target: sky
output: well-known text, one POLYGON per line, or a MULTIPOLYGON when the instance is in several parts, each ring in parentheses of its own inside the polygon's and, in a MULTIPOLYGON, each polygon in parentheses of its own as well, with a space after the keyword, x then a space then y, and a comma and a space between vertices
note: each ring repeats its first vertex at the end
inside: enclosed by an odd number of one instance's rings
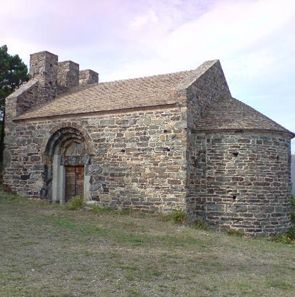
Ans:
MULTIPOLYGON (((1 0, 0 19, 0 46, 6 44, 10 54, 18 54, 28 66, 30 53, 46 50, 59 55, 59 61, 71 60, 80 64, 80 69, 92 69, 100 73, 100 81, 106 81, 194 69, 206 60, 219 59, 225 73, 232 95, 271 118, 291 131, 295 131, 295 0, 144 0, 18 0, 1 0)), ((295 140, 291 148, 295 154, 295 140)))

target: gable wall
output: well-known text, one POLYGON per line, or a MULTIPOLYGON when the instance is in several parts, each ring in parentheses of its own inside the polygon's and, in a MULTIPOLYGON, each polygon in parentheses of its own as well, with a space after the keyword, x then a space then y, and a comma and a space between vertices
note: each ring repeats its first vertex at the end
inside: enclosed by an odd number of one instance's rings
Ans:
POLYGON ((211 67, 190 86, 187 90, 188 119, 188 129, 195 129, 196 125, 201 117, 205 114, 210 105, 220 99, 231 97, 231 94, 229 89, 221 67, 220 62, 217 62, 211 67))
POLYGON ((44 187, 44 180, 45 176, 43 155, 51 130, 64 126, 71 126, 82 129, 88 133, 94 149, 94 154, 91 158, 91 163, 87 169, 90 179, 89 198, 105 205, 124 207, 129 206, 145 210, 167 210, 173 208, 185 208, 186 148, 186 133, 183 128, 186 122, 186 109, 181 107, 162 110, 138 111, 122 114, 109 114, 97 116, 21 122, 15 123, 15 128, 10 130, 6 138, 6 152, 7 160, 4 175, 4 182, 7 188, 23 196, 34 197, 41 197, 46 191, 44 187))

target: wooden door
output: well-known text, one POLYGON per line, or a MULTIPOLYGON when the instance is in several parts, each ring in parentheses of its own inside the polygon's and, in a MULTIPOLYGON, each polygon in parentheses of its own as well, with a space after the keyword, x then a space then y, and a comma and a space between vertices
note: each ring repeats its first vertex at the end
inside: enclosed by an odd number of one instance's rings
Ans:
POLYGON ((76 196, 80 196, 83 197, 84 191, 84 167, 82 166, 65 166, 65 202, 69 201, 72 197, 76 196))

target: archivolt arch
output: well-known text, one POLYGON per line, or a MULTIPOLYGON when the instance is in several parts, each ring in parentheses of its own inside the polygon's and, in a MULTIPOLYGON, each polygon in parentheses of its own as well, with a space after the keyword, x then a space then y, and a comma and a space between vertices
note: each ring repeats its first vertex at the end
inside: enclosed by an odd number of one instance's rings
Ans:
POLYGON ((47 142, 44 149, 44 161, 46 169, 44 176, 45 185, 44 192, 46 197, 53 201, 59 201, 62 203, 68 200, 65 197, 67 177, 67 170, 74 167, 82 169, 84 182, 82 181, 84 189, 82 192, 84 198, 87 196, 90 178, 87 174, 88 170, 87 170, 91 155, 93 155, 94 151, 91 140, 88 134, 84 131, 72 126, 63 127, 56 128, 51 131, 52 133, 47 142))
POLYGON ((85 143, 85 147, 88 155, 90 155, 90 156, 94 154, 94 150, 91 139, 88 134, 88 133, 80 129, 78 129, 74 127, 68 126, 70 127, 62 127, 56 128, 51 131, 51 135, 45 146, 44 153, 44 155, 47 160, 53 157, 54 154, 63 147, 63 144, 69 141, 74 141, 78 143, 85 143))

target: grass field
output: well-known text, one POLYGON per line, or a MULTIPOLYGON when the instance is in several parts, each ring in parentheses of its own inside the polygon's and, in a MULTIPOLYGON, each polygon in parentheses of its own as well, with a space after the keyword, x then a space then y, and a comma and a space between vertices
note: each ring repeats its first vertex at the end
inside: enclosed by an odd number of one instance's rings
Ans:
POLYGON ((222 296, 269 296, 295 296, 295 245, 272 242, 265 239, 254 240, 232 236, 212 231, 199 230, 188 227, 176 225, 172 222, 163 220, 160 216, 142 215, 137 213, 125 214, 108 211, 98 211, 94 213, 85 210, 71 211, 56 205, 49 205, 45 202, 20 199, 0 192, 0 297, 24 297, 47 296, 65 297, 76 296, 222 296))

